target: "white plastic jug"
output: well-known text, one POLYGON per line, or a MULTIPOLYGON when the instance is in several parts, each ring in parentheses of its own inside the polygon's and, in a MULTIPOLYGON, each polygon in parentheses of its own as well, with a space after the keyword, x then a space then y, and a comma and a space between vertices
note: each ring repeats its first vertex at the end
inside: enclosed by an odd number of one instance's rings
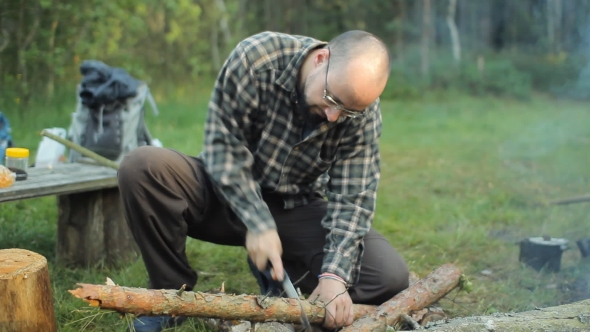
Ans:
MULTIPOLYGON (((44 136, 41 142, 40 142, 35 161, 35 167, 51 167, 61 162, 60 160, 65 155, 65 151, 66 147, 62 144, 48 137, 44 136)), ((44 129, 51 133, 60 137, 66 139, 67 133, 66 129, 62 128, 55 127, 55 128, 44 129)))

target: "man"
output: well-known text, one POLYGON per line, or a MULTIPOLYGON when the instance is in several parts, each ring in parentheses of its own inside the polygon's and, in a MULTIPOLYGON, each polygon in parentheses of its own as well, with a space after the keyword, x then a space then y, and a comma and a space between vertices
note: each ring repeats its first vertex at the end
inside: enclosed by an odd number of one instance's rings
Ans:
MULTIPOLYGON (((408 286, 408 269, 404 261, 387 240, 371 227, 380 172, 379 139, 381 128, 381 117, 378 97, 384 89, 389 75, 389 56, 386 46, 374 35, 361 31, 349 31, 326 43, 307 37, 268 32, 258 34, 240 42, 227 59, 219 75, 210 99, 203 151, 197 159, 168 149, 144 147, 132 151, 120 164, 119 183, 128 222, 141 251, 150 279, 150 288, 179 289, 183 283, 191 290, 197 282, 197 275, 190 265, 185 254, 186 236, 223 245, 245 246, 254 272, 262 286, 266 283, 258 270, 265 271, 272 265, 276 279, 282 280, 286 269, 292 281, 306 275, 297 286, 312 299, 326 303, 327 314, 323 327, 331 330, 353 323, 353 303, 381 304, 408 286)), ((169 326, 175 323, 170 317, 145 317, 134 326, 140 331, 152 324, 169 326)))

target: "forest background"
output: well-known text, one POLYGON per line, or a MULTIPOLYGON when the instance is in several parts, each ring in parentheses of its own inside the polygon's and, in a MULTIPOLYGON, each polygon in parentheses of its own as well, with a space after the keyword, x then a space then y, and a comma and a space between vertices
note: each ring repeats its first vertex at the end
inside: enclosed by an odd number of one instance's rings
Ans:
POLYGON ((164 96, 171 96, 166 87, 188 91, 191 84, 209 80, 216 75, 227 54, 239 40, 257 32, 268 30, 312 36, 325 41, 348 29, 365 29, 382 38, 391 49, 394 65, 392 79, 384 97, 415 98, 428 89, 458 89, 474 94, 504 95, 527 98, 532 90, 585 98, 589 92, 584 90, 584 76, 590 49, 589 2, 582 0, 492 0, 472 1, 450 0, 320 0, 316 1, 276 0, 154 0, 78 1, 56 0, 5 0, 0 3, 0 107, 5 110, 18 108, 25 113, 30 103, 52 101, 61 93, 71 94, 79 78, 79 64, 86 59, 99 59, 110 65, 124 68, 147 82, 164 96))

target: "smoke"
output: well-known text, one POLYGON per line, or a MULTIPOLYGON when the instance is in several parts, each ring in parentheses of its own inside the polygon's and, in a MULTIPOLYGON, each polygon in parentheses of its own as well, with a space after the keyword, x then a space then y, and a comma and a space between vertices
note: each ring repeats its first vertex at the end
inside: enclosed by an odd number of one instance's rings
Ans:
POLYGON ((590 142, 588 116, 584 109, 577 107, 573 109, 558 110, 550 119, 537 120, 530 125, 523 128, 518 135, 502 143, 499 147, 498 152, 500 160, 508 167, 525 177, 531 177, 539 182, 552 183, 560 183, 571 181, 571 176, 584 167, 586 154, 579 154, 585 150, 590 142))
POLYGON ((552 89, 552 92, 558 96, 576 100, 590 100, 590 25, 586 25, 579 30, 580 39, 580 44, 573 54, 577 55, 582 61, 581 69, 577 77, 577 79, 563 86, 552 89))

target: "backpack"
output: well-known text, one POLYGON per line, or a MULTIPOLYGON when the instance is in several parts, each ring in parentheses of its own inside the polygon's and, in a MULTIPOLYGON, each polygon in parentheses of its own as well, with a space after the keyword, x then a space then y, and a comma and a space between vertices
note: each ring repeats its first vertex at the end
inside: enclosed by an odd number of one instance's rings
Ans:
MULTIPOLYGON (((137 147, 145 145, 154 145, 154 140, 151 135, 144 120, 145 112, 144 104, 148 99, 155 114, 159 114, 154 100, 146 83, 135 79, 122 69, 110 67, 99 61, 87 60, 82 63, 80 70, 84 76, 82 81, 77 88, 77 100, 76 109, 72 116, 72 121, 68 131, 68 139, 106 158, 119 163, 126 154, 137 147)), ((79 161, 82 157, 77 151, 69 150, 69 162, 79 161)))
POLYGON ((13 143, 11 135, 11 128, 8 120, 4 114, 1 111, 0 114, 0 164, 4 164, 5 160, 5 152, 6 148, 12 147, 13 143))

